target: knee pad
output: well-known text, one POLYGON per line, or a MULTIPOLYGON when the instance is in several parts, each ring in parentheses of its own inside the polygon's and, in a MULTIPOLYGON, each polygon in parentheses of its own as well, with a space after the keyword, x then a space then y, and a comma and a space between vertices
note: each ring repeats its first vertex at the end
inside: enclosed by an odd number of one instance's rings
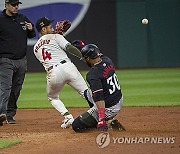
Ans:
POLYGON ((76 118, 72 124, 72 127, 75 132, 82 132, 90 129, 91 128, 96 128, 97 122, 93 116, 92 116, 87 112, 84 113, 77 118, 76 118))
POLYGON ((80 117, 78 117, 73 121, 72 125, 72 129, 76 132, 79 132, 80 133, 88 129, 88 126, 86 124, 82 123, 82 120, 81 122, 80 117))

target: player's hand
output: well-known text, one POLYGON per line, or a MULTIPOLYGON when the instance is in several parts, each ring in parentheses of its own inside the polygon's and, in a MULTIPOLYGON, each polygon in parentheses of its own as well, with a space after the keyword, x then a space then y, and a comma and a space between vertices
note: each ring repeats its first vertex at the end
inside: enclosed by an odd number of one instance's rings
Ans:
POLYGON ((102 120, 104 121, 99 121, 97 125, 97 129, 100 131, 108 131, 108 126, 106 122, 107 121, 102 120))

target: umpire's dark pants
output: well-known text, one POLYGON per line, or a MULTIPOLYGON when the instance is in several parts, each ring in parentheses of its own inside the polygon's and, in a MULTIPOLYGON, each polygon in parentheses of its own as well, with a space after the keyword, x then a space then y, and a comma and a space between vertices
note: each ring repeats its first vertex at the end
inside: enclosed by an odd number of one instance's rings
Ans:
POLYGON ((16 60, 14 60, 6 58, 0 58, 0 114, 5 114, 12 117, 16 114, 17 106, 17 101, 20 94, 20 90, 22 89, 22 85, 24 81, 25 75, 25 73, 27 69, 27 61, 25 56, 24 58, 16 60))

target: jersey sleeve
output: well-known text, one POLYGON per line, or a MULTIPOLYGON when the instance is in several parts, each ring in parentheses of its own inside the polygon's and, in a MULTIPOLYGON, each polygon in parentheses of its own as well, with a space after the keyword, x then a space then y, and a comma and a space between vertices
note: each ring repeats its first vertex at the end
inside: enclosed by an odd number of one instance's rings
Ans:
POLYGON ((66 48, 67 44, 71 44, 64 38, 64 36, 59 34, 55 34, 55 37, 56 41, 61 48, 65 50, 66 50, 66 48))
POLYGON ((87 81, 90 86, 91 92, 92 90, 92 95, 95 102, 102 100, 104 100, 103 89, 101 80, 100 75, 97 69, 93 69, 95 70, 89 72, 87 75, 87 81))

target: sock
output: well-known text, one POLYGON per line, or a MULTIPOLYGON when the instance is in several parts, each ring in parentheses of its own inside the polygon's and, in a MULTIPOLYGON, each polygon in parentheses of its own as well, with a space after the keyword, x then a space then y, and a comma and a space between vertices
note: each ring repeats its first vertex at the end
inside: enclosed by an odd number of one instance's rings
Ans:
POLYGON ((61 115, 63 115, 67 113, 69 113, 65 106, 64 105, 62 101, 58 100, 52 100, 51 103, 55 109, 59 111, 61 115))

